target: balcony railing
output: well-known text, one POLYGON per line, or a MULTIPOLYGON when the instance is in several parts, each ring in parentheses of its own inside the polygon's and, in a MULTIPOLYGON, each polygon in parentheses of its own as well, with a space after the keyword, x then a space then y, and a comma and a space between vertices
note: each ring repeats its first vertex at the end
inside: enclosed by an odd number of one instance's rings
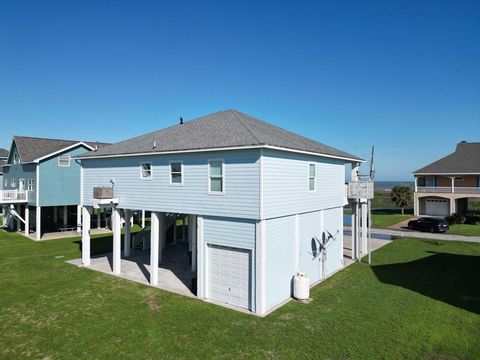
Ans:
POLYGON ((422 186, 418 186, 417 188, 417 192, 422 193, 450 193, 471 194, 480 194, 480 187, 442 187, 422 186))
POLYGON ((374 182, 372 181, 352 181, 348 183, 348 198, 361 199, 372 199, 374 196, 374 182))
POLYGON ((0 203, 6 204, 15 203, 19 203, 28 202, 28 191, 22 190, 0 190, 0 203))

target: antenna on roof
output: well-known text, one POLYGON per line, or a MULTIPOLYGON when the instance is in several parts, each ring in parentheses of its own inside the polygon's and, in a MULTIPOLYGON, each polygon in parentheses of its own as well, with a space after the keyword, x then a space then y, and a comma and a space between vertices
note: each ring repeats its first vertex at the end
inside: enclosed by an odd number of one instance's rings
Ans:
POLYGON ((184 124, 183 117, 180 117, 180 125, 183 125, 184 124))
POLYGON ((151 148, 156 148, 156 141, 153 142, 153 147, 151 148))

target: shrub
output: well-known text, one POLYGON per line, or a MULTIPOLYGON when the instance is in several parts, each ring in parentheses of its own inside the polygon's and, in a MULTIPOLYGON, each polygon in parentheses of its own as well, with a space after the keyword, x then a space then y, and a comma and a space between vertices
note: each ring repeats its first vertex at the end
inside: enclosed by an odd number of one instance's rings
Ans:
POLYGON ((451 215, 444 218, 449 224, 450 225, 457 224, 461 224, 465 223, 466 218, 463 214, 455 213, 451 215))
POLYGON ((468 224, 475 225, 480 222, 480 215, 471 214, 467 214, 466 216, 465 214, 465 222, 463 223, 468 224))

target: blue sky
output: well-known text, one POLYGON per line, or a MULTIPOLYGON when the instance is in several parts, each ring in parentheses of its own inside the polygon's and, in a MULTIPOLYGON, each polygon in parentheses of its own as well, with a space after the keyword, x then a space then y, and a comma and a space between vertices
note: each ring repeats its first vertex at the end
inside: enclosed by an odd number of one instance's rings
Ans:
POLYGON ((174 124, 181 115, 187 120, 220 110, 233 108, 360 156, 368 157, 370 145, 377 146, 377 180, 409 180, 411 171, 452 151, 459 140, 480 141, 480 1, 270 1, 207 2, 203 1, 0 1, 0 146, 8 147, 13 134, 22 135, 114 142, 174 124))

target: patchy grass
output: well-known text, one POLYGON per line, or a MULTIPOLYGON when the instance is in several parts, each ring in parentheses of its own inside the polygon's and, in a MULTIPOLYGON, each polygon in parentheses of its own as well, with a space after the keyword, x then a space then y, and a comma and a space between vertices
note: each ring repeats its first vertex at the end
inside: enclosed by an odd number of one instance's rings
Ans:
POLYGON ((446 232, 449 234, 457 235, 476 236, 480 236, 480 224, 473 225, 469 224, 455 224, 453 225, 449 225, 450 229, 446 232))
MULTIPOLYGON (((426 241, 411 239, 397 240, 375 252, 372 267, 364 263, 354 264, 312 289, 311 294, 313 301, 307 305, 292 301, 265 318, 243 314, 194 299, 184 297, 90 270, 66 264, 65 260, 80 257, 79 238, 34 242, 17 234, 0 231, 0 358, 69 358, 82 359, 119 357, 127 359, 150 358, 306 358, 339 359, 471 359, 480 358, 480 284, 477 277, 480 264, 480 244, 458 242, 426 241)), ((112 238, 105 236, 92 239, 93 252, 106 250, 112 238)))

